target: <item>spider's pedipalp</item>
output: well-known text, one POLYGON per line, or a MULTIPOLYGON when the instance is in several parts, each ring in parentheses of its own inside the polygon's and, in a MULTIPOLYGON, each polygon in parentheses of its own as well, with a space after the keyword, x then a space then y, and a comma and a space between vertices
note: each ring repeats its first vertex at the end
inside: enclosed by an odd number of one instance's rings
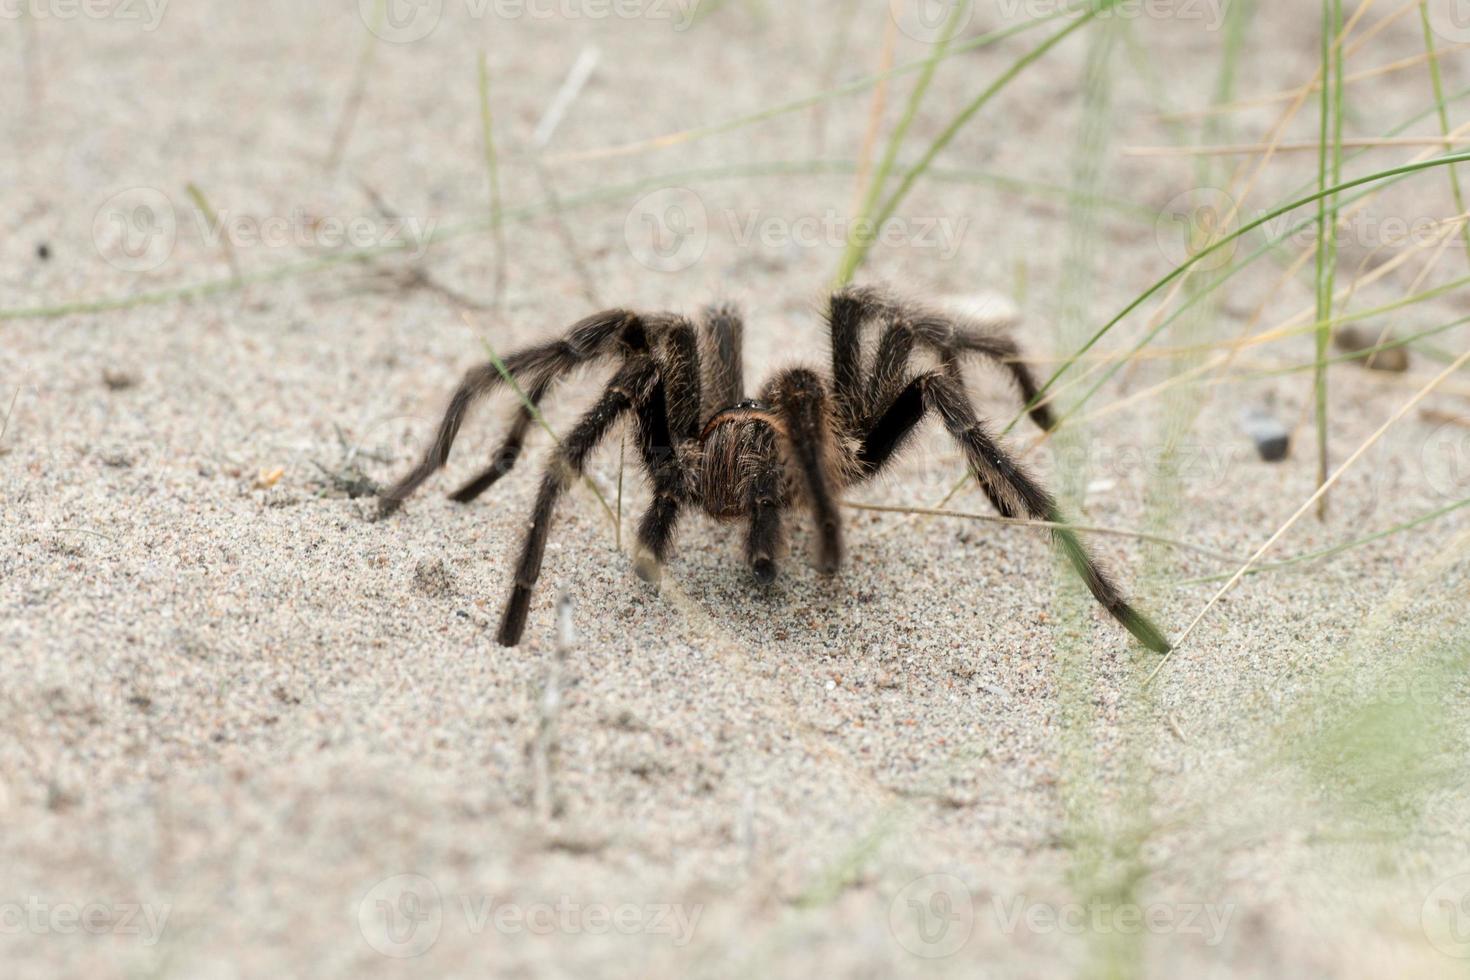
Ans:
POLYGON ((750 517, 746 543, 746 557, 755 578, 762 585, 771 585, 777 574, 777 558, 781 543, 780 498, 781 466, 774 428, 761 424, 751 431, 750 440, 751 475, 746 492, 750 517))
POLYGON ((834 574, 840 566, 843 555, 842 530, 835 495, 846 482, 839 471, 839 449, 834 443, 837 428, 827 388, 815 372, 804 368, 793 368, 779 374, 767 384, 763 396, 783 423, 786 449, 794 463, 816 522, 818 547, 817 569, 824 574, 834 574))

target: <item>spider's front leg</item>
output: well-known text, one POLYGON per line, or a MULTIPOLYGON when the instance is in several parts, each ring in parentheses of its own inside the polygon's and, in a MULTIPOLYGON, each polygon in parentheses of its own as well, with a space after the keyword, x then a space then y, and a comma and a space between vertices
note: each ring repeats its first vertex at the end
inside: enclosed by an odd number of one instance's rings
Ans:
POLYGON ((652 485, 654 499, 639 524, 633 570, 643 581, 656 586, 661 580, 663 566, 667 561, 679 515, 690 500, 689 480, 678 447, 698 440, 703 398, 699 342, 691 323, 681 317, 670 317, 653 352, 658 364, 659 381, 647 399, 637 407, 638 446, 652 485))
POLYGON ((511 429, 495 454, 489 466, 449 496, 452 501, 464 504, 473 502, 513 469, 523 450, 526 438, 540 404, 555 379, 554 375, 548 374, 536 380, 525 393, 527 403, 518 408, 511 429))
POLYGON ((647 398, 649 389, 656 381, 657 371, 649 357, 631 358, 611 380, 597 402, 581 419, 555 450, 540 485, 530 524, 515 571, 512 590, 505 607, 497 636, 499 644, 508 648, 518 645, 525 628, 532 592, 540 575, 555 505, 571 484, 583 475, 587 458, 619 418, 647 398))
MULTIPOLYGON (((537 404, 557 380, 578 367, 609 355, 635 353, 647 348, 642 318, 629 310, 613 309, 590 315, 572 326, 562 338, 516 352, 502 363, 506 373, 523 385, 532 404, 537 404)), ((412 471, 380 495, 379 508, 383 517, 392 514, 430 477, 446 464, 468 410, 478 401, 502 387, 506 377, 494 362, 480 365, 468 371, 452 397, 439 426, 435 439, 412 471)), ((491 466, 453 495, 461 503, 475 498, 512 467, 518 456, 533 415, 526 406, 520 407, 511 432, 491 466)))

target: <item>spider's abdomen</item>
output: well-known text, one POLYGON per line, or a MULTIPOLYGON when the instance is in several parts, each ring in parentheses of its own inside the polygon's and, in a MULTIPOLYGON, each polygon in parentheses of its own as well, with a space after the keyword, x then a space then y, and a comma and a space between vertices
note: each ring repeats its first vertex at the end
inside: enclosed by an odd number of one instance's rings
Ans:
POLYGON ((699 470, 699 494, 702 506, 709 515, 719 520, 733 520, 750 514, 753 490, 763 467, 769 465, 774 451, 775 435, 770 416, 757 412, 729 414, 715 420, 707 428, 703 439, 699 470))

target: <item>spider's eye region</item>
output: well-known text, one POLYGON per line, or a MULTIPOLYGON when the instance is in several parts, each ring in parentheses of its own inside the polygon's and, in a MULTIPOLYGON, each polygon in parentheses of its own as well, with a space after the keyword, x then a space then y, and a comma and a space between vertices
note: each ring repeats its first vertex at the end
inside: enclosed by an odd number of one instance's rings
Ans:
POLYGON ((753 399, 745 399, 734 406, 734 410, 744 410, 765 411, 769 410, 769 405, 759 400, 753 399))

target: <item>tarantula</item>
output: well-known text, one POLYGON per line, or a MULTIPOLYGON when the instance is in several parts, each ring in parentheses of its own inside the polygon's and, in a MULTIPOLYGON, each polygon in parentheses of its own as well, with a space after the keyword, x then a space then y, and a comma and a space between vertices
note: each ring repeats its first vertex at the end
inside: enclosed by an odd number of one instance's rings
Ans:
MULTIPOLYGON (((893 459, 926 416, 934 413, 961 447, 982 489, 1001 515, 1062 524, 1054 498, 1003 450, 978 417, 965 391, 960 361, 972 355, 993 359, 1008 368, 1037 425, 1050 430, 1053 419, 1014 343, 991 325, 965 320, 902 302, 875 288, 849 288, 832 295, 827 313, 832 361, 829 376, 803 366, 780 371, 750 400, 744 386, 741 316, 729 305, 708 308, 697 325, 684 316, 613 309, 586 317, 560 338, 470 370, 453 396, 433 443, 415 469, 380 497, 380 513, 388 516, 446 461, 468 408, 511 378, 524 397, 505 440, 486 469, 450 496, 459 503, 471 502, 511 470, 520 455, 537 407, 556 382, 577 368, 608 358, 619 364, 600 397, 557 446, 542 480, 496 639, 505 647, 519 644, 558 499, 581 474, 590 454, 620 419, 632 414, 639 452, 655 496, 638 527, 634 569, 642 580, 657 585, 681 512, 696 506, 718 521, 746 520, 745 555, 757 582, 768 585, 776 577, 783 511, 805 506, 815 516, 817 569, 827 575, 838 571, 844 552, 838 493, 872 478, 893 459), (871 359, 863 357, 864 333, 875 324, 883 327, 871 359), (911 364, 920 352, 933 358, 928 370, 918 370, 911 364)), ((1171 648, 1159 629, 1130 605, 1070 529, 1057 525, 1053 538, 1098 602, 1145 646, 1162 654, 1171 648)))

